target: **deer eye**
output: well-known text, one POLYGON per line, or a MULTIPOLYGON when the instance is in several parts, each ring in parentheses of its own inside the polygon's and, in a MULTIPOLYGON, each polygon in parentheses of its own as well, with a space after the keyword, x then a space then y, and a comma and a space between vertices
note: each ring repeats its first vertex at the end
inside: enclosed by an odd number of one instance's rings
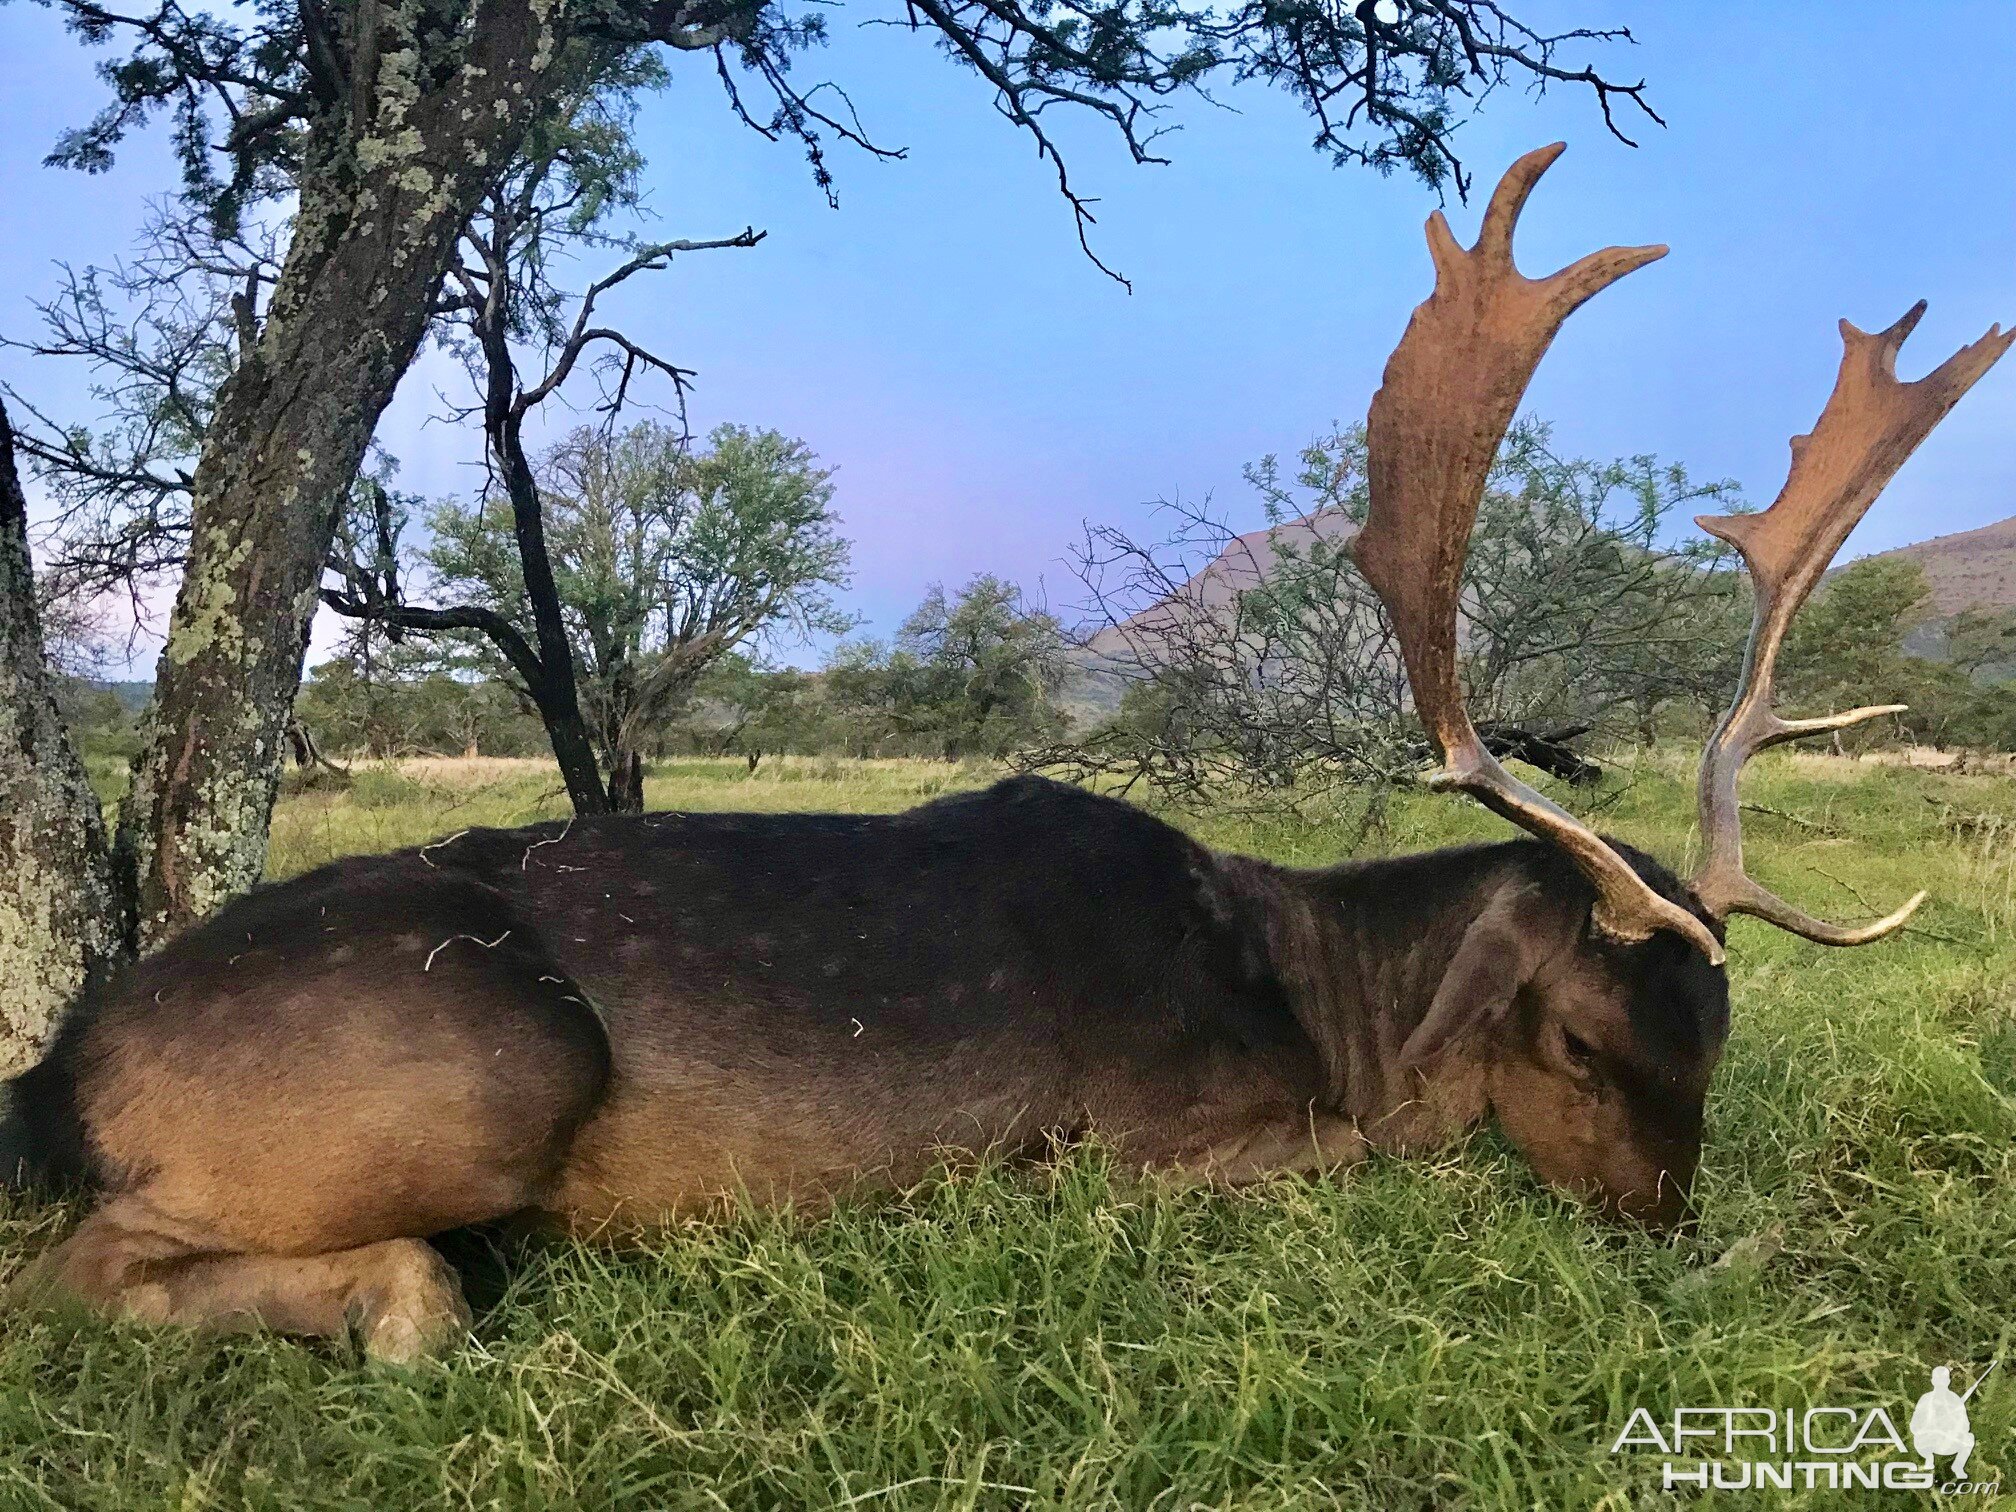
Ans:
POLYGON ((1585 1068, 1593 1064, 1597 1056, 1597 1052, 1594 1046, 1571 1031, 1564 1028, 1562 1032, 1563 1046, 1570 1060, 1580 1067, 1585 1068))

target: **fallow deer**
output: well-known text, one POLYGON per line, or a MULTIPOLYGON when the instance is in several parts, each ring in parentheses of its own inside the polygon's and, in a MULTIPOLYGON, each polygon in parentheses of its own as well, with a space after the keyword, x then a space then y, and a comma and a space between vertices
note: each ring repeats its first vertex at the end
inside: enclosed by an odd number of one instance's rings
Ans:
POLYGON ((1512 265, 1514 222, 1558 145, 1521 158, 1495 190, 1474 248, 1460 248, 1439 212, 1427 224, 1436 282, 1393 355, 1370 411, 1370 510, 1357 558, 1393 622, 1418 711, 1444 761, 1432 785, 1466 791, 1536 837, 1303 871, 1209 850, 1133 806, 1027 777, 891 817, 652 814, 462 834, 396 855, 343 861, 238 900, 71 1009, 42 1062, 9 1085, 0 1161, 10 1178, 81 1182, 97 1206, 19 1285, 147 1320, 336 1335, 356 1326, 370 1355, 399 1360, 452 1342, 469 1318, 458 1284, 427 1238, 463 1226, 527 1215, 588 1236, 633 1232, 730 1199, 816 1208, 849 1193, 916 1181, 949 1149, 1037 1155, 1061 1139, 1096 1136, 1131 1164, 1224 1183, 1346 1166, 1373 1150, 1426 1150, 1493 1116, 1545 1180, 1654 1226, 1682 1218, 1701 1145, 1704 1101, 1729 1022, 1723 921, 1743 911, 1826 945, 1860 945, 1899 929, 1923 896, 1860 928, 1813 920, 1748 879, 1741 855, 1737 775, 1755 750, 1885 712, 1788 721, 1772 711, 1773 668, 1789 622, 1843 540, 1908 453, 2013 340, 1995 328, 1916 383, 1897 380, 1893 362, 1923 305, 1875 336, 1846 325, 1839 381, 1771 509, 1700 522, 1741 551, 1755 580, 1756 612, 1739 693, 1710 741, 1698 784, 1706 865, 1686 884, 1652 858, 1601 837, 1505 771, 1484 748, 1463 706, 1458 636, 1460 574, 1489 467, 1539 358, 1574 308, 1665 249, 1611 247, 1537 281, 1512 265))

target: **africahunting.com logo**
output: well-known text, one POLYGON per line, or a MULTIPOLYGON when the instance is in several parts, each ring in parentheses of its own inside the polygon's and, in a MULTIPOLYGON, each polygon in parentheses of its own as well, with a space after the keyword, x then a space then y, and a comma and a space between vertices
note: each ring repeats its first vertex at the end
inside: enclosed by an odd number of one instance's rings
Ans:
POLYGON ((1918 1398, 1907 1419, 1908 1442, 1885 1409, 1824 1406, 1802 1410, 1755 1407, 1679 1407, 1663 1423, 1646 1407, 1636 1407, 1610 1447, 1610 1454, 1656 1452, 1664 1457, 1660 1472, 1662 1489, 1698 1488, 1729 1491, 1817 1489, 1928 1490, 1943 1495, 1998 1496, 2001 1482, 1970 1480, 1967 1468, 1977 1445, 1966 1404, 2000 1362, 1996 1360, 1962 1391, 1954 1390, 1951 1371, 1943 1365, 1932 1370, 1930 1389, 1918 1398))

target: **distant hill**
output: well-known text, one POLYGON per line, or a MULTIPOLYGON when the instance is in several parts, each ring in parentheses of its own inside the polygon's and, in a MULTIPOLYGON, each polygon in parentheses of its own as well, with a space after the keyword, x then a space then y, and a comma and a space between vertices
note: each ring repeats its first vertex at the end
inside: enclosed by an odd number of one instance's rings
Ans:
POLYGON ((1974 530, 1937 537, 1877 555, 1884 559, 1910 560, 1922 566, 1931 589, 1934 615, 1945 621, 1968 607, 2016 610, 2016 516, 1974 530))
MULTIPOLYGON (((1358 527, 1340 511, 1324 510, 1280 526, 1253 531, 1235 538, 1173 596, 1095 634, 1084 648, 1067 699, 1080 717, 1095 716, 1116 709, 1127 680, 1114 672, 1139 656, 1139 648, 1186 614, 1214 612, 1263 578, 1277 557, 1277 541, 1305 547, 1311 539, 1348 539, 1358 527)), ((1932 594, 1932 617, 1908 636, 1905 647, 1916 654, 1943 659, 1946 623, 1964 608, 2016 609, 2016 515, 1971 531, 1933 538, 1877 555, 1915 561, 1924 569, 1932 594)))
POLYGON ((1060 702, 1073 725, 1094 723, 1118 711, 1134 670, 1144 661, 1153 662, 1157 642, 1180 634, 1183 623, 1193 615, 1217 615, 1244 592, 1260 583, 1277 562, 1283 545, 1306 552, 1312 542, 1348 540, 1359 527, 1340 509, 1330 508, 1231 538, 1217 556, 1164 601, 1148 604, 1127 618, 1098 630, 1076 653, 1060 702))
MULTIPOLYGON (((1876 555, 1883 559, 1908 559, 1922 566, 1931 589, 1933 618, 1943 622, 1968 607, 2016 610, 2016 516, 1974 530, 1936 537, 1876 555)), ((1304 546, 1313 538, 1348 539, 1357 526, 1339 511, 1325 510, 1274 528, 1253 531, 1233 539, 1216 560, 1202 568, 1179 596, 1198 608, 1217 608, 1262 578, 1275 561, 1277 540, 1304 546)), ((1120 624, 1104 629, 1089 642, 1089 650, 1107 656, 1123 655, 1130 635, 1149 633, 1175 611, 1172 602, 1149 606, 1120 624)))
POLYGON ((1162 603, 1149 605, 1122 622, 1105 627, 1090 639, 1086 648, 1097 656, 1125 661, 1141 637, 1151 637, 1187 612, 1209 612, 1224 608, 1240 594, 1262 582, 1278 558, 1281 545, 1306 551, 1312 541, 1346 541, 1357 532, 1357 525, 1341 509, 1322 509, 1303 517, 1232 538, 1213 561, 1201 569, 1178 593, 1162 603))

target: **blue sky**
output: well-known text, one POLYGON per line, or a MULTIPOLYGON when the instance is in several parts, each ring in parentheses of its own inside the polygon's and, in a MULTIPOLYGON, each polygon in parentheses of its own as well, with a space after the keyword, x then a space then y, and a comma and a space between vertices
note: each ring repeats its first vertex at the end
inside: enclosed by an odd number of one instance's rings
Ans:
MULTIPOLYGON (((659 235, 714 237, 752 224, 770 233, 759 249, 700 256, 625 291, 612 309, 631 330, 701 374, 693 419, 771 425, 802 436, 839 471, 839 504, 856 547, 853 606, 885 634, 932 582, 996 570, 1073 603, 1064 556, 1086 518, 1144 525, 1158 496, 1211 494, 1239 525, 1259 523, 1239 468, 1266 452, 1291 453, 1332 421, 1360 418, 1385 356, 1430 280, 1419 229, 1435 198, 1414 181, 1333 168, 1309 149, 1309 123, 1281 96, 1234 90, 1225 109, 1178 105, 1168 167, 1134 167, 1109 136, 1089 126, 1065 132, 1078 183, 1100 196, 1099 253, 1134 280, 1131 296, 1083 260, 1047 166, 992 109, 984 89, 913 35, 852 27, 853 9, 833 12, 834 45, 800 65, 845 83, 877 139, 910 152, 894 164, 835 148, 841 208, 829 210, 794 148, 768 144, 734 123, 704 65, 676 58, 674 87, 645 110, 651 205, 659 235)), ((1853 0, 1576 5, 1539 0, 1518 13, 1582 23, 1623 16, 1641 45, 1590 53, 1615 74, 1647 76, 1667 130, 1645 123, 1636 152, 1609 139, 1584 95, 1500 93, 1461 135, 1465 156, 1484 185, 1519 151, 1559 136, 1571 143, 1524 218, 1522 265, 1541 272, 1603 242, 1669 241, 1674 253, 1584 308, 1557 343, 1528 399, 1566 450, 1598 456, 1653 451, 1768 500, 1784 477, 1787 439, 1816 416, 1838 360, 1837 316, 1880 327, 1922 296, 1932 308, 1904 357, 1908 377, 2016 311, 2016 7, 2003 0, 1902 8, 1853 0)), ((59 261, 106 261, 126 251, 148 196, 172 179, 160 134, 135 141, 114 173, 90 178, 39 166, 57 132, 98 106, 90 59, 41 8, 0 6, 6 113, 0 124, 0 194, 12 209, 0 253, 0 330, 23 335, 59 261)), ((1852 541, 1850 556, 2016 514, 2016 365, 1987 377, 1906 468, 1852 541)), ((426 420, 447 370, 423 363, 383 432, 414 489, 450 493, 471 485, 472 439, 426 420)), ((4 354, 0 372, 82 416, 82 378, 4 354)), ((1467 240, 1477 207, 1449 207, 1467 240)))

